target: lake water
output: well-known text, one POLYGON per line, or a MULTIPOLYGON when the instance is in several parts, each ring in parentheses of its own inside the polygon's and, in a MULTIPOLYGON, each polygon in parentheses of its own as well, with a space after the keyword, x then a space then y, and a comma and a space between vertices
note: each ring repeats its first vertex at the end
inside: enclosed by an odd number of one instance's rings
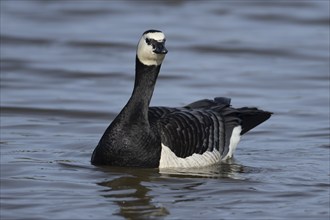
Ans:
POLYGON ((329 129, 329 0, 297 1, 96 1, 79 0, 59 1, 17 1, 1 0, 1 219, 249 219, 329 219, 330 174, 329 167, 330 156, 329 129), (156 169, 114 168, 101 168, 90 165, 90 156, 104 130, 129 98, 134 82, 135 47, 142 33, 149 28, 160 29, 166 33, 168 53, 161 70, 151 105, 180 106, 199 99, 221 96, 231 96, 233 107, 256 106, 274 113, 273 117, 243 137, 234 159, 226 163, 202 169, 188 170, 172 170, 162 174, 156 169))

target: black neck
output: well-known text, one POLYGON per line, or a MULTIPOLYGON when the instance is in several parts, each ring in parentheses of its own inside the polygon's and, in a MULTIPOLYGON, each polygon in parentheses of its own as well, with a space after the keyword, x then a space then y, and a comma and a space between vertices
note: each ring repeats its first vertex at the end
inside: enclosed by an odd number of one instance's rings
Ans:
POLYGON ((136 57, 135 82, 133 91, 131 97, 126 105, 120 114, 126 115, 127 123, 137 122, 148 123, 148 112, 149 106, 160 69, 161 65, 153 65, 149 66, 145 65, 136 57))

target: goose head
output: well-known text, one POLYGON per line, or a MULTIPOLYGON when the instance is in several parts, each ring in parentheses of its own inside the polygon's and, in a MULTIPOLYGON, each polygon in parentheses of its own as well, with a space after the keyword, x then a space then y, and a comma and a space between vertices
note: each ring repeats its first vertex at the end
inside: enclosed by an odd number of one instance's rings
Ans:
POLYGON ((165 47, 165 43, 166 39, 164 34, 160 31, 156 30, 149 30, 145 32, 144 32, 138 44, 137 49, 137 56, 141 63, 148 66, 155 65, 157 66, 162 65, 161 64, 165 57, 165 55, 168 51, 165 47))

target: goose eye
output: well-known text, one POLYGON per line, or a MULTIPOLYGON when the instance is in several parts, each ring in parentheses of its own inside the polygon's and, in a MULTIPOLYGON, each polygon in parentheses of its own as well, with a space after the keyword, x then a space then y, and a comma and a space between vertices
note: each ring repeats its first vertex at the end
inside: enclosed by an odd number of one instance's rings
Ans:
POLYGON ((145 38, 147 39, 145 40, 148 45, 150 45, 151 44, 151 40, 149 38, 145 38))

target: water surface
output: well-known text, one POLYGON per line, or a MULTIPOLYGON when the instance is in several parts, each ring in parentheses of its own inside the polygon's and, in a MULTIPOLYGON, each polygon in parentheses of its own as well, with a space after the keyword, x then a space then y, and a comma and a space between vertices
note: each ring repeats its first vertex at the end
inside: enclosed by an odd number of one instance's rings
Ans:
POLYGON ((309 1, 156 1, 28 1, 1 1, 1 213, 1 219, 207 219, 329 219, 329 185, 330 187, 329 153, 329 2, 321 0, 309 1), (221 96, 231 97, 233 106, 256 106, 275 113, 272 118, 243 137, 233 160, 211 167, 192 170, 170 170, 161 173, 156 169, 116 168, 95 167, 90 164, 90 156, 104 130, 129 98, 134 80, 135 47, 141 34, 150 27, 163 30, 167 37, 168 54, 163 65, 151 105, 178 106, 200 99, 221 96))

